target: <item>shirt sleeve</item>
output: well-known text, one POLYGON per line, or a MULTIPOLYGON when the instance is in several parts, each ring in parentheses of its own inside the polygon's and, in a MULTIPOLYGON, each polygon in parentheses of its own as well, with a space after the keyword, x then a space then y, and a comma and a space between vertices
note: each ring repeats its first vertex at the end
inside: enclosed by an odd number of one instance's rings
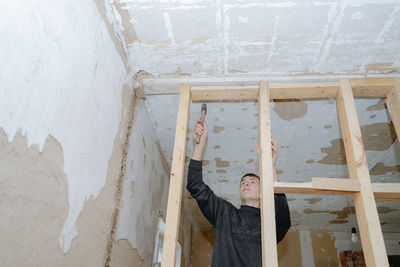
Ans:
POLYGON ((275 213, 276 233, 277 243, 279 243, 284 237, 288 231, 291 226, 290 213, 288 203, 285 194, 275 194, 275 213))
POLYGON ((204 215, 210 222, 214 227, 216 226, 218 215, 223 213, 224 205, 224 200, 215 195, 213 191, 203 182, 202 169, 202 165, 201 161, 191 159, 189 165, 188 174, 187 189, 190 193, 192 197, 196 200, 200 209, 204 215))

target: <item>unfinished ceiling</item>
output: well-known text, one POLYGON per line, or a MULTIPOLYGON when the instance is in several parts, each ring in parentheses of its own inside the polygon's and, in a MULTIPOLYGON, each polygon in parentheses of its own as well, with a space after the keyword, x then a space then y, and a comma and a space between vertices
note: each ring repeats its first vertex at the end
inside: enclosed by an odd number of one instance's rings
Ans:
MULTIPOLYGON (((108 7, 108 14, 121 38, 128 56, 127 61, 139 87, 146 93, 146 104, 163 151, 170 164, 172 152, 178 103, 179 83, 208 84, 224 83, 237 84, 254 84, 261 80, 325 80, 346 76, 389 77, 400 76, 400 0, 366 1, 241 1, 237 0, 199 1, 138 0, 134 1, 112 1, 108 7)), ((278 173, 281 181, 310 181, 312 177, 348 177, 336 108, 336 100, 310 101, 293 100, 289 102, 278 101, 271 104, 271 119, 272 131, 279 144, 278 173)), ((240 205, 238 180, 244 172, 258 172, 258 159, 255 149, 257 141, 257 103, 213 103, 208 105, 207 121, 209 130, 209 140, 204 158, 204 170, 205 180, 217 194, 236 205, 240 205)), ((356 104, 369 165, 374 182, 400 182, 400 146, 396 139, 387 109, 381 99, 358 99, 356 104)), ((347 231, 356 224, 352 198, 343 196, 288 195, 293 227, 298 230, 321 229, 336 231, 347 231)), ((377 204, 384 231, 400 231, 400 211, 398 202, 377 204)), ((192 199, 186 197, 197 224, 205 223, 192 199)), ((194 123, 200 114, 200 104, 192 104, 189 127, 193 128, 194 123)), ((192 143, 189 139, 187 157, 191 156, 192 143)))
POLYGON ((400 0, 313 1, 307 0, 285 1, 259 1, 220 0, 216 1, 194 0, 138 0, 112 1, 111 6, 119 24, 118 29, 124 40, 129 57, 130 65, 135 72, 143 70, 158 77, 182 75, 191 76, 242 74, 261 75, 345 74, 384 73, 398 73, 400 66, 400 0))

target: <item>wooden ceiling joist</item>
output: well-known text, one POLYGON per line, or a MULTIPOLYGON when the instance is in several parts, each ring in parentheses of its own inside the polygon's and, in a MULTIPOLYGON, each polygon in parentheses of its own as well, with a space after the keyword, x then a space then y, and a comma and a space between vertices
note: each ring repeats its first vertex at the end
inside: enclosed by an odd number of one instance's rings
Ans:
MULTIPOLYGON (((335 82, 282 82, 278 83, 274 82, 269 83, 270 99, 314 99, 335 98, 340 87, 340 81, 335 82)), ((192 94, 192 102, 236 102, 257 101, 258 97, 259 85, 248 85, 232 86, 226 85, 208 86, 192 86, 191 92, 192 94)), ((363 79, 350 79, 352 84, 352 89, 354 97, 373 97, 382 98, 386 97, 389 92, 394 89, 397 82, 395 78, 380 78, 370 79, 367 78, 363 79)))

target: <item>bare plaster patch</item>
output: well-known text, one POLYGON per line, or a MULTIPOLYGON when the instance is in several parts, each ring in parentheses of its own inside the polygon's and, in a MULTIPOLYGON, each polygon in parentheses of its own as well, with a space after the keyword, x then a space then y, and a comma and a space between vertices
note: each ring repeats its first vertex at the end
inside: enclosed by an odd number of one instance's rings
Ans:
POLYGON ((217 145, 213 147, 215 148, 213 149, 218 149, 222 146, 217 145))
POLYGON ((326 213, 330 212, 327 210, 313 210, 309 208, 307 208, 302 211, 306 214, 319 213, 317 214, 326 213))
POLYGON ((190 264, 193 266, 210 266, 212 261, 212 254, 214 243, 214 230, 210 225, 207 227, 203 227, 199 229, 193 228, 192 233, 191 255, 192 255, 190 264))
POLYGON ((226 173, 227 171, 223 169, 217 169, 216 172, 219 173, 226 173))
POLYGON ((308 198, 303 200, 308 201, 308 204, 314 204, 319 202, 323 199, 319 198, 308 198))
POLYGON ((307 111, 307 104, 297 99, 287 99, 283 100, 274 100, 275 104, 273 108, 273 109, 278 115, 281 119, 289 121, 299 118, 303 117, 306 115, 307 111))
POLYGON ((319 163, 323 164, 327 164, 342 165, 346 164, 345 152, 344 148, 343 139, 339 138, 341 139, 335 139, 330 142, 332 146, 328 147, 321 148, 321 152, 327 154, 323 159, 318 161, 319 163))
POLYGON ((202 166, 206 166, 211 162, 209 160, 202 160, 202 166))
POLYGON ((48 136, 43 147, 43 151, 39 153, 39 147, 35 145, 28 147, 28 140, 18 132, 10 144, 5 132, 0 127, 0 173, 1 195, 0 208, 2 212, 0 219, 1 246, 0 257, 3 266, 26 266, 29 262, 29 266, 38 266, 45 262, 49 266, 59 266, 65 257, 59 245, 58 240, 68 213, 68 187, 67 178, 64 172, 64 162, 62 146, 52 137, 48 136))
POLYGON ((377 123, 361 126, 361 131, 365 150, 369 150, 382 151, 386 150, 395 142, 396 138, 396 134, 392 123, 380 122, 382 123, 377 123))
POLYGON ((370 174, 373 175, 382 175, 391 172, 400 172, 400 165, 390 166, 384 166, 386 165, 382 162, 379 162, 371 169, 370 174))
POLYGON ((332 125, 325 125, 324 127, 325 129, 329 129, 332 128, 332 125))
POLYGON ((276 170, 276 173, 279 175, 284 173, 284 171, 282 170, 276 170))
POLYGON ((277 245, 278 255, 278 260, 279 266, 298 266, 301 261, 301 244, 299 234, 299 232, 291 232, 289 231, 285 236, 283 240, 277 245))
POLYGON ((310 159, 306 161, 307 164, 311 164, 315 162, 314 161, 313 159, 310 159))
POLYGON ((115 2, 111 2, 115 7, 120 16, 121 16, 122 32, 123 37, 127 46, 138 40, 135 30, 134 25, 130 23, 130 18, 129 9, 127 8, 127 4, 124 2, 113 1, 115 2))
POLYGON ((109 21, 107 18, 105 3, 104 1, 100 0, 93 0, 94 4, 96 5, 97 9, 101 16, 104 22, 111 39, 115 47, 115 48, 124 64, 126 71, 129 72, 129 69, 127 55, 123 46, 115 31, 114 30, 113 26, 109 21))
POLYGON ((217 134, 223 131, 224 129, 225 131, 225 127, 218 126, 214 126, 213 131, 213 133, 217 134))
POLYGON ((127 267, 129 266, 142 267, 146 266, 144 261, 140 256, 137 249, 133 249, 127 239, 120 239, 116 242, 114 242, 114 251, 112 259, 110 262, 110 266, 115 267, 127 267))
POLYGON ((331 141, 331 146, 329 147, 322 147, 320 152, 328 154, 324 157, 324 158, 318 161, 318 163, 325 164, 329 164, 342 165, 346 164, 346 159, 344 147, 343 140, 342 138, 338 139, 335 139, 331 141))
POLYGON ((246 163, 249 164, 253 162, 254 161, 251 157, 250 159, 248 159, 246 163))
POLYGON ((315 267, 332 266, 338 266, 339 262, 337 256, 338 252, 335 246, 335 237, 331 237, 331 236, 328 232, 318 231, 311 231, 310 234, 312 242, 312 246, 314 258, 315 267))
POLYGON ((343 219, 348 218, 348 215, 351 214, 355 214, 355 210, 354 206, 350 206, 352 207, 345 207, 341 210, 333 211, 330 212, 330 214, 334 214, 337 215, 337 219, 343 219))
POLYGON ((370 106, 365 110, 369 111, 373 111, 387 109, 386 102, 386 100, 384 99, 382 99, 377 102, 379 103, 370 106))
POLYGON ((220 160, 222 159, 218 157, 216 158, 215 159, 216 163, 216 167, 221 168, 225 167, 229 167, 230 165, 229 161, 220 160))
MULTIPOLYGON (((363 140, 364 148, 365 150, 384 151, 388 149, 396 140, 396 134, 392 123, 381 122, 383 123, 377 123, 366 125, 360 127, 363 140)), ((317 162, 324 164, 329 164, 342 165, 346 164, 345 151, 342 137, 341 139, 335 139, 331 141, 331 146, 327 147, 321 148, 321 152, 327 154, 323 159, 317 162)))

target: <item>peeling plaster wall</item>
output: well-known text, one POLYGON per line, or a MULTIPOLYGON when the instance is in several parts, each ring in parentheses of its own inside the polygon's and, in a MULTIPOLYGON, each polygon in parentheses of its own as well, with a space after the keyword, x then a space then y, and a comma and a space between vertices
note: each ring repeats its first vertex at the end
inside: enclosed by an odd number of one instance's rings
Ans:
MULTIPOLYGON (((123 248, 121 244, 114 248, 110 266, 128 266, 120 261, 129 258, 132 264, 138 264, 143 262, 144 266, 150 266, 153 260, 153 256, 155 243, 155 236, 157 231, 158 219, 160 217, 165 221, 166 211, 168 199, 169 177, 170 171, 160 147, 148 115, 144 102, 141 100, 137 106, 133 127, 133 131, 129 141, 129 149, 126 162, 127 165, 122 194, 118 230, 115 240, 120 243, 123 242, 125 247, 130 247, 131 253, 121 257, 119 254, 123 248), (134 256, 133 251, 137 251, 137 256, 134 256)), ((187 239, 191 236, 183 234, 188 225, 188 220, 183 212, 181 213, 180 236, 179 240, 183 249, 183 258, 188 258, 189 253, 189 249, 185 249, 184 244, 190 244, 187 239)), ((183 259, 182 266, 186 266, 183 259)))
MULTIPOLYGON (((0 18, 1 31, 0 70, 0 130, 7 139, 2 147, 8 147, 7 143, 19 145, 23 135, 26 152, 22 150, 11 165, 2 160, 0 167, 2 182, 1 195, 2 202, 8 203, 15 197, 19 204, 15 208, 17 212, 1 222, 1 229, 11 229, 15 238, 27 238, 16 243, 12 235, 6 240, 9 251, 18 251, 21 245, 35 250, 35 259, 29 263, 76 266, 98 266, 104 262, 107 240, 111 231, 112 214, 115 207, 115 186, 121 167, 123 145, 127 132, 132 91, 127 83, 127 70, 115 44, 115 36, 111 36, 107 28, 108 23, 99 12, 94 1, 52 1, 42 5, 36 1, 0 2, 3 14, 0 18), (19 174, 11 169, 27 168, 42 157, 49 159, 48 164, 42 168, 19 174), (25 220, 24 210, 31 203, 37 203, 33 214, 43 209, 43 215, 25 220), (51 235, 44 240, 39 239, 32 243, 27 242, 36 236, 33 232, 46 232, 51 230, 51 235), (47 140, 56 140, 57 152, 46 152, 47 140), (46 260, 52 251, 57 251, 58 255, 52 255, 58 264, 51 264, 46 260), (24 190, 24 186, 32 184, 30 190, 24 190), (59 209, 61 215, 51 215, 59 209), (7 192, 8 185, 14 189, 7 192), (48 195, 47 201, 40 200, 48 195), (57 219, 57 225, 51 221, 57 219), (12 192, 18 192, 14 197, 12 192)), ((14 254, 4 249, 1 253, 1 258, 8 257, 10 266, 27 255, 14 254)), ((8 160, 9 154, 2 157, 8 160)))
MULTIPOLYGON (((120 216, 116 240, 126 239, 131 247, 137 250, 140 257, 144 260, 145 266, 150 266, 152 262, 155 239, 159 216, 165 219, 169 182, 169 171, 163 165, 163 156, 160 152, 157 143, 144 103, 140 101, 135 114, 135 120, 133 126, 134 130, 130 138, 129 147, 126 164, 127 164, 126 175, 124 181, 120 211, 120 216)), ((115 256, 111 261, 111 266, 118 266, 117 262, 119 259, 115 256)))

